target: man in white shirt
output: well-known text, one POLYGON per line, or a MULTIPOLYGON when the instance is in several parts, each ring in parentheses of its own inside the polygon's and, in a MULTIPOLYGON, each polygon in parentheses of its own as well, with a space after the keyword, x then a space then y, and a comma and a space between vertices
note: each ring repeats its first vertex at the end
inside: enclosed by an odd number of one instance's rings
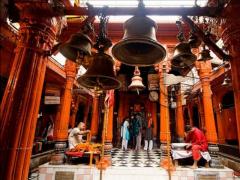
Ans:
POLYGON ((73 128, 70 133, 68 137, 69 147, 70 150, 76 148, 74 147, 80 143, 84 142, 82 138, 82 136, 87 134, 90 133, 90 130, 85 130, 86 127, 85 124, 86 123, 80 122, 77 127, 73 128))

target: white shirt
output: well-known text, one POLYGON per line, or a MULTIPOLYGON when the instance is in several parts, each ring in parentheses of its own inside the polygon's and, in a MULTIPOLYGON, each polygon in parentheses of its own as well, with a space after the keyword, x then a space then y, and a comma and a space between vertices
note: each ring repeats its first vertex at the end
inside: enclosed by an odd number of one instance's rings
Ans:
POLYGON ((82 141, 82 135, 78 135, 80 134, 80 129, 76 127, 77 128, 73 128, 68 137, 69 147, 69 149, 72 149, 78 144, 82 141))

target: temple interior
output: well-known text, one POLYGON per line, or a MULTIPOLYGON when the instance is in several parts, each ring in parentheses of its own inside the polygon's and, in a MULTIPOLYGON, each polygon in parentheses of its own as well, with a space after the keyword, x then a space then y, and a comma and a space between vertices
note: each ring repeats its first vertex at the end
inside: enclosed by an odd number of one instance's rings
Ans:
POLYGON ((210 180, 240 179, 240 19, 239 15, 240 1, 236 0, 125 0, 118 1, 107 0, 2 0, 0 16, 0 131, 0 175, 2 180, 46 180, 93 180, 97 179, 116 180, 174 179, 181 180, 210 180), (186 124, 201 131, 206 140, 208 148, 205 152, 212 158, 209 162, 202 153, 196 169, 190 169, 194 159, 194 150, 185 158, 175 158, 174 153, 179 150, 189 153, 186 149, 186 124), (90 130, 80 137, 82 142, 70 149, 69 138, 76 127, 80 131, 90 130), (84 122, 85 130, 79 128, 84 122), (209 163, 209 167, 204 166, 205 161, 209 163), (135 127, 135 120, 139 123, 135 127))

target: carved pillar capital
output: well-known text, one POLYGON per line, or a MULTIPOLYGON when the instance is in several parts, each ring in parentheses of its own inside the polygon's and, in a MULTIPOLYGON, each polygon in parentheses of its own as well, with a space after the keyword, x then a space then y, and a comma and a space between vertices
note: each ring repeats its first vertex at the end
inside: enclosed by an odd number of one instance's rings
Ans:
POLYGON ((66 76, 67 79, 73 79, 74 80, 76 76, 76 71, 77 67, 76 63, 70 60, 66 60, 65 68, 66 76))

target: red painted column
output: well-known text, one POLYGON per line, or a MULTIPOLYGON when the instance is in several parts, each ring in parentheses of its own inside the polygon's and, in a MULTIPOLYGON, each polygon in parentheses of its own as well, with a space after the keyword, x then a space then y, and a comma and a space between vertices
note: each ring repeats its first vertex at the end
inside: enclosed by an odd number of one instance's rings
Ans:
POLYGON ((210 163, 211 167, 221 168, 222 166, 218 157, 219 148, 218 147, 217 142, 218 144, 218 139, 216 131, 216 127, 214 118, 212 100, 212 94, 210 82, 210 77, 212 68, 211 65, 211 61, 197 61, 196 63, 196 67, 198 70, 198 72, 200 79, 202 87, 203 108, 205 123, 206 137, 208 141, 209 145, 209 151, 211 155, 212 159, 210 163))
POLYGON ((109 102, 110 102, 109 104, 107 116, 106 129, 105 139, 104 146, 104 157, 106 157, 111 165, 111 152, 113 145, 112 146, 113 132, 113 123, 114 107, 114 90, 109 90, 111 91, 108 91, 110 97, 109 98, 109 102))
POLYGON ((203 62, 205 61, 200 61, 202 62, 196 62, 196 64, 202 87, 202 93, 203 109, 205 122, 206 136, 209 143, 217 143, 218 139, 217 138, 216 128, 214 118, 212 100, 212 94, 210 82, 211 69, 211 62, 209 61, 203 62))
MULTIPOLYGON (((169 112, 168 99, 168 93, 165 81, 165 73, 167 73, 167 68, 168 68, 164 61, 160 64, 159 65, 158 69, 159 77, 159 89, 160 89, 159 93, 160 113, 160 140, 161 146, 160 144, 161 154, 161 163, 163 163, 166 161, 168 164, 171 163, 170 156, 170 144, 171 140, 170 129, 169 112)), ((161 164, 161 166, 163 166, 165 165, 161 164)))
POLYGON ((87 124, 88 116, 90 108, 91 101, 92 100, 88 99, 85 105, 84 112, 84 117, 83 121, 86 125, 87 124))
POLYGON ((236 115, 236 119, 238 135, 239 148, 240 150, 240 73, 239 69, 240 65, 240 50, 239 52, 240 46, 240 29, 239 12, 240 6, 239 1, 235 0, 233 0, 233 2, 232 0, 226 9, 225 8, 224 15, 225 19, 223 20, 222 27, 222 38, 225 45, 229 51, 232 58, 230 62, 231 66, 232 80, 232 84, 234 95, 235 111, 236 115))
POLYGON ((213 107, 216 113, 217 123, 218 135, 218 139, 219 143, 223 144, 224 142, 225 144, 225 136, 223 128, 224 127, 223 122, 222 116, 221 114, 221 110, 219 106, 220 101, 219 100, 217 96, 215 95, 213 95, 213 107))
POLYGON ((99 97, 96 93, 96 95, 94 95, 93 100, 92 115, 91 124, 91 130, 92 140, 95 141, 97 137, 98 133, 99 113, 99 97))
POLYGON ((1 179, 16 180, 27 179, 29 168, 36 125, 43 85, 45 76, 47 59, 45 52, 51 49, 57 34, 58 34, 60 25, 60 18, 52 18, 45 16, 39 16, 45 8, 52 9, 45 3, 36 11, 34 3, 30 5, 27 3, 19 3, 17 4, 20 8, 20 21, 19 38, 15 52, 15 57, 5 91, 0 109, 0 161, 3 165, 0 169, 1 179))
POLYGON ((199 118, 199 127, 203 130, 205 131, 205 125, 206 127, 205 120, 205 115, 203 105, 204 107, 202 99, 204 98, 198 97, 197 99, 197 103, 200 117, 199 118))
POLYGON ((70 113, 72 97, 72 91, 73 85, 76 75, 76 63, 72 61, 68 60, 67 59, 65 66, 66 78, 65 87, 61 101, 61 103, 59 115, 54 126, 54 133, 53 137, 55 142, 55 152, 52 156, 51 160, 51 164, 63 164, 64 162, 64 153, 66 146, 66 142, 68 138, 68 129, 70 118, 70 113))
POLYGON ((191 102, 187 102, 187 106, 189 118, 189 122, 191 126, 193 126, 192 113, 192 107, 191 102))
POLYGON ((179 141, 183 140, 184 136, 184 120, 183 113, 182 100, 181 87, 179 86, 175 88, 176 90, 176 128, 177 132, 176 130, 179 139, 181 140, 179 141))
POLYGON ((71 113, 70 120, 69 124, 71 128, 73 128, 77 125, 75 125, 76 117, 77 114, 80 101, 80 96, 79 98, 78 94, 76 98, 74 102, 73 100, 73 106, 71 110, 71 113))

